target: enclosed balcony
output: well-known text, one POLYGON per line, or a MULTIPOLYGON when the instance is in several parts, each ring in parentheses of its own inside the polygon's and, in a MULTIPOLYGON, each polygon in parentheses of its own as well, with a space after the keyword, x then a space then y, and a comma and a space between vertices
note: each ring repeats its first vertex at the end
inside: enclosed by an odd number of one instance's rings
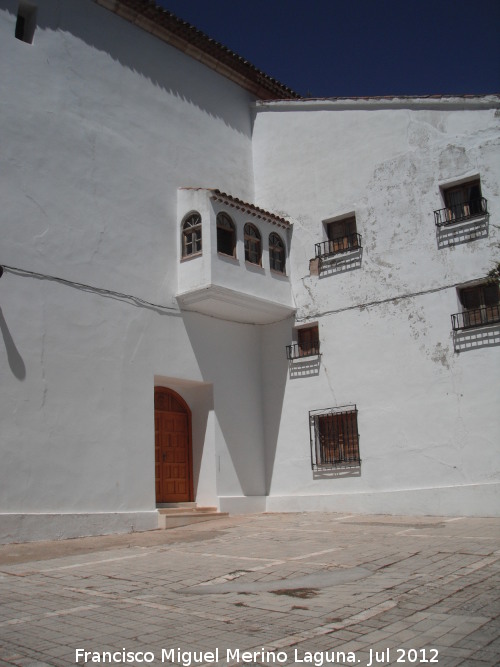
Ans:
POLYGON ((263 324, 279 321, 288 317, 295 312, 288 273, 291 223, 279 216, 217 190, 194 188, 183 188, 178 191, 178 209, 179 233, 178 254, 179 258, 177 300, 181 308, 237 322, 263 324))

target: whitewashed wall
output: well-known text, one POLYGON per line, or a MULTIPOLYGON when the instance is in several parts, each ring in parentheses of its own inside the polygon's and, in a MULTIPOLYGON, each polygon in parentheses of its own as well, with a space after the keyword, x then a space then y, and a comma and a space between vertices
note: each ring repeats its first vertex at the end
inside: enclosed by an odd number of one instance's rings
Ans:
MULTIPOLYGON (((454 284, 483 276, 498 259, 499 182, 497 101, 442 102, 274 103, 259 105, 254 119, 253 98, 242 89, 155 38, 87 0, 40 2, 33 45, 14 39, 17 1, 0 0, 0 197, 2 202, 0 264, 8 267, 0 281, 0 425, 0 542, 144 529, 155 526, 153 389, 156 383, 176 390, 193 412, 194 489, 197 502, 234 511, 329 509, 446 514, 493 514, 497 481, 499 347, 454 353, 448 316, 459 309, 454 284), (263 290, 281 304, 278 320, 297 307, 297 317, 261 327, 180 311, 177 302, 180 223, 176 192, 183 187, 215 188, 294 220, 286 278, 263 290), (314 476, 310 469, 308 411, 350 403, 358 405, 362 464, 360 477, 314 476), (479 174, 491 215, 489 238, 445 249, 437 246, 432 210, 442 207, 440 184, 479 174), (364 243, 360 269, 321 277, 308 275, 315 243, 324 239, 323 221, 354 211, 364 243), (306 378, 291 372, 284 354, 295 324, 319 323, 323 357, 316 373, 306 378)), ((233 282, 217 264, 217 278, 244 291, 243 268, 233 282)), ((260 296, 260 273, 247 289, 260 296)))
MULTIPOLYGON (((217 187, 247 201, 253 198, 250 94, 154 37, 87 0, 41 1, 33 45, 14 39, 17 1, 0 1, 0 62, 2 239, 0 249, 1 264, 121 293, 169 308, 156 310, 134 300, 6 271, 1 280, 0 410, 2 462, 0 469, 0 531, 2 540, 37 539, 145 528, 155 526, 153 386, 164 378, 187 399, 195 414, 195 483, 202 501, 217 502, 215 459, 217 430, 226 428, 215 418, 212 403, 221 399, 204 373, 174 299, 177 283, 177 188, 184 186, 217 187)), ((235 392, 241 381, 235 376, 224 389, 234 394, 238 413, 248 403, 259 433, 262 427, 255 389, 245 368, 246 383, 235 392)), ((243 338, 247 347, 259 345, 259 334, 253 331, 224 334, 236 345, 243 338)), ((237 473, 234 480, 221 493, 241 494, 237 473)), ((222 437, 221 465, 232 465, 222 437)))
MULTIPOLYGON (((281 397, 267 392, 268 413, 281 415, 279 430, 273 428, 268 446, 269 509, 327 509, 442 514, 498 514, 500 359, 500 347, 485 347, 456 354, 453 346, 450 315, 460 310, 455 284, 485 276, 499 259, 500 183, 498 101, 427 101, 258 103, 253 142, 257 205, 290 215, 294 221, 291 256, 292 285, 298 309, 296 323, 319 322, 322 357, 316 374, 305 378, 289 371, 281 397), (360 476, 313 475, 310 465, 308 410, 357 404, 362 464, 360 476), (480 174, 483 196, 487 198, 490 214, 489 237, 446 248, 438 248, 433 211, 444 206, 439 185, 480 174), (309 276, 309 259, 314 256, 314 244, 326 238, 322 221, 354 211, 364 247, 360 269, 319 276, 309 276)), ((277 373, 283 386, 283 370, 269 365, 269 377, 277 373)), ((280 327, 283 355, 286 336, 280 327)), ((293 322, 287 333, 291 343, 293 322)), ((267 349, 268 359, 277 351, 267 349)))

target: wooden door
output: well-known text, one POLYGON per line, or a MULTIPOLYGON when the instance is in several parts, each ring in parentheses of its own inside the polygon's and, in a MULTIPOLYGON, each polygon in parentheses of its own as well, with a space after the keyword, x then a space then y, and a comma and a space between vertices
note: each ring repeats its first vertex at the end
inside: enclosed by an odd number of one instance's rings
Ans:
POLYGON ((191 424, 191 414, 187 405, 181 397, 171 390, 161 387, 155 387, 155 467, 156 503, 167 503, 192 501, 191 424))

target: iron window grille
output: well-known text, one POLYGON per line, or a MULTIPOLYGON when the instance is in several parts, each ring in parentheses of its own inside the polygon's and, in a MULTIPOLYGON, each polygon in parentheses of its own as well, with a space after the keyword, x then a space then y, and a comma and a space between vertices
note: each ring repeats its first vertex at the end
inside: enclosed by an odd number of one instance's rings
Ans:
POLYGON ((357 421, 357 410, 356 405, 344 406, 309 412, 310 439, 311 453, 311 466, 313 470, 321 470, 335 468, 348 468, 359 467, 361 463, 359 448, 359 437, 357 421))
POLYGON ((301 359, 306 357, 315 356, 320 354, 320 346, 318 325, 314 325, 314 326, 297 329, 298 342, 286 346, 287 359, 292 360, 301 359))
POLYGON ((185 220, 182 227, 182 257, 185 258, 202 252, 202 235, 201 216, 197 213, 191 213, 185 220))
POLYGON ((452 327, 454 331, 487 325, 500 322, 500 292, 498 283, 492 282, 465 288, 462 288, 459 292, 460 300, 463 306, 464 310, 451 316, 452 322, 452 327))
POLYGON ((446 205, 444 208, 434 211, 435 224, 439 227, 473 219, 487 214, 487 201, 482 195, 480 181, 476 180, 470 182, 448 188, 443 191, 444 200, 446 205))

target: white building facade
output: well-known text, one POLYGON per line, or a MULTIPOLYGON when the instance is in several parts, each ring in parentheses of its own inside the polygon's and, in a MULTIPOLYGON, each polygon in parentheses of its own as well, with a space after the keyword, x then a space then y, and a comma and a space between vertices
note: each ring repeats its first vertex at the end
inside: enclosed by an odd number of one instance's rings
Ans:
POLYGON ((499 97, 304 100, 174 17, 139 0, 40 1, 37 5, 0 0, 1 198, 2 202, 0 396, 0 543, 156 528, 158 504, 190 501, 232 512, 320 510, 448 515, 498 516, 500 327, 498 282, 487 276, 499 261, 499 97))

